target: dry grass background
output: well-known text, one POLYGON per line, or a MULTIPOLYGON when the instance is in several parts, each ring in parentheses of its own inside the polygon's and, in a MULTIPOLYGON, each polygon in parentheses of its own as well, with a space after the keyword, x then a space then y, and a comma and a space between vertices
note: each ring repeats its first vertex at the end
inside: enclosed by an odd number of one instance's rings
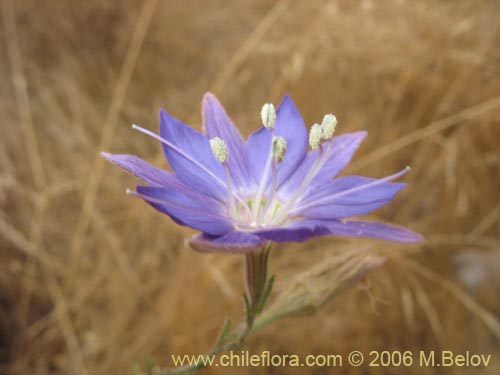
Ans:
MULTIPOLYGON (((159 365, 168 365, 171 353, 202 353, 209 348, 227 314, 237 322, 241 315, 242 263, 239 256, 204 255, 187 250, 182 242, 190 233, 123 192, 136 181, 97 157, 100 150, 136 154, 163 167, 159 144, 129 129, 132 122, 157 130, 157 111, 162 106, 179 118, 199 127, 200 101, 205 90, 215 91, 245 136, 258 126, 260 105, 269 100, 277 104, 284 92, 290 92, 309 125, 331 111, 340 118, 339 133, 367 129, 369 133, 348 172, 382 177, 410 164, 413 170, 405 179, 410 186, 390 205, 373 217, 402 224, 423 233, 429 241, 421 246, 404 246, 372 241, 321 239, 301 245, 279 246, 272 255, 272 269, 278 278, 277 293, 292 276, 344 249, 372 244, 375 251, 388 255, 389 261, 370 276, 371 288, 354 288, 334 300, 315 316, 284 320, 250 338, 248 348, 253 352, 312 354, 378 350, 447 350, 494 354, 488 369, 441 368, 403 369, 406 374, 500 374, 500 195, 500 8, 497 1, 475 0, 447 1, 217 1, 111 1, 1 0, 0 54, 1 58, 0 227, 0 374, 116 374, 130 371, 134 362, 150 354, 159 365)), ((342 374, 400 374, 401 369, 343 367, 342 374)), ((278 369, 263 369, 262 373, 283 373, 278 369)), ((314 374, 329 373, 328 369, 316 368, 314 374)), ((254 373, 256 369, 240 369, 242 373, 254 373)))

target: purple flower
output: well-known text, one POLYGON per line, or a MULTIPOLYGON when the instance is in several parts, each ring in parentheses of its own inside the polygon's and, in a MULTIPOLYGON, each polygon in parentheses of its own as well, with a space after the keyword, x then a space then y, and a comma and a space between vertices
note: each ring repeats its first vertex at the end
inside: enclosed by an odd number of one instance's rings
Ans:
POLYGON ((381 179, 366 178, 358 176, 336 177, 349 163, 355 151, 367 133, 363 131, 332 137, 337 121, 334 115, 326 115, 322 123, 313 125, 309 134, 301 117, 290 97, 286 95, 277 110, 270 104, 264 105, 262 112, 263 127, 251 135, 246 143, 216 98, 211 94, 206 94, 203 101, 203 135, 163 111, 160 112, 160 136, 134 125, 134 128, 161 141, 166 158, 174 173, 159 169, 134 156, 102 153, 103 157, 147 183, 128 193, 142 199, 177 223, 201 231, 188 242, 199 251, 247 252, 269 242, 301 242, 314 237, 329 236, 367 237, 405 243, 423 241, 422 236, 399 226, 350 219, 356 216, 367 214, 387 204, 406 184, 389 182, 406 174, 408 169, 381 179))

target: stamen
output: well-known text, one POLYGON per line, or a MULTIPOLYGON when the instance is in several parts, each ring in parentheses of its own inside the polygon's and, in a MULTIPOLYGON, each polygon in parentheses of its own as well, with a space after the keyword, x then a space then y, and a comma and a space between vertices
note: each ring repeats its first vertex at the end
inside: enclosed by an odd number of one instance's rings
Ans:
MULTIPOLYGON (((170 142, 154 133, 146 129, 134 124, 132 128, 153 138, 159 141, 167 146, 190 162, 201 169, 215 181, 224 188, 227 189, 227 184, 225 183, 217 176, 211 171, 189 155, 170 142)), ((233 194, 236 199, 249 211, 250 210, 247 205, 245 201, 235 192, 233 194)))
POLYGON ((311 181, 315 178, 317 174, 322 168, 329 157, 331 145, 329 144, 325 147, 322 145, 319 146, 318 156, 311 167, 306 176, 300 185, 291 197, 287 201, 284 206, 280 208, 280 212, 277 216, 273 221, 277 223, 284 219, 287 214, 287 210, 293 206, 300 197, 311 181))
POLYGON ((222 163, 225 172, 227 185, 228 193, 228 198, 230 205, 230 210, 231 214, 233 217, 237 217, 237 213, 233 192, 233 186, 229 170, 226 163, 222 163))
POLYGON ((276 121, 276 113, 274 105, 270 103, 266 103, 262 108, 261 113, 261 117, 263 124, 263 126, 269 129, 274 129, 274 128, 276 121))
POLYGON ((280 136, 276 136, 278 137, 273 137, 272 142, 272 151, 275 163, 280 163, 283 159, 286 153, 287 149, 287 144, 286 140, 282 137, 280 136))
POLYGON ((225 163, 228 159, 228 150, 226 145, 222 139, 218 137, 214 137, 209 140, 212 152, 214 155, 217 161, 221 163, 225 163))
POLYGON ((255 197, 252 204, 253 218, 253 222, 257 223, 260 217, 259 212, 261 208, 261 202, 270 169, 271 169, 271 175, 273 179, 272 185, 278 183, 273 181, 276 177, 276 164, 282 161, 284 156, 286 152, 287 144, 286 140, 282 137, 278 136, 274 136, 274 129, 272 129, 272 135, 273 133, 271 144, 270 151, 262 174, 260 183, 255 197))
POLYGON ((228 199, 230 206, 230 212, 232 217, 237 217, 237 212, 233 194, 233 186, 232 181, 227 163, 228 157, 229 155, 227 147, 225 143, 222 139, 218 137, 214 137, 209 140, 212 152, 218 162, 222 164, 225 174, 226 178, 226 182, 228 194, 228 199))
POLYGON ((276 162, 277 161, 273 160, 271 169, 272 171, 272 175, 271 190, 267 198, 266 204, 264 208, 260 211, 257 224, 261 225, 266 214, 274 198, 275 193, 277 188, 277 179, 276 162))
POLYGON ((271 149, 267 158, 263 173, 262 172, 261 180, 259 184, 257 192, 252 202, 253 222, 257 223, 258 214, 260 209, 263 192, 265 188, 265 184, 267 180, 267 177, 274 161, 274 156, 272 150, 272 144, 271 149))
POLYGON ((311 168, 308 174, 294 194, 291 199, 289 199, 283 208, 282 214, 277 217, 281 219, 288 208, 292 207, 296 200, 303 192, 307 186, 314 178, 321 169, 329 157, 331 144, 327 144, 325 152, 322 144, 332 138, 337 125, 337 118, 332 114, 328 114, 323 117, 322 125, 314 124, 310 131, 309 142, 312 149, 319 147, 319 154, 318 157, 311 168), (317 143, 318 147, 314 147, 317 143))
POLYGON ((324 116, 321 126, 322 128, 322 136, 323 140, 328 140, 332 138, 336 128, 337 124, 337 117, 332 114, 328 114, 324 116))
POLYGON ((309 134, 309 144, 312 150, 316 149, 321 145, 322 141, 322 129, 321 125, 317 124, 313 124, 311 128, 309 134))
POLYGON ((165 139, 150 131, 146 129, 134 124, 132 128, 140 132, 150 136, 164 144, 192 163, 198 167, 211 177, 224 188, 226 187, 225 183, 211 171, 176 146, 165 139))
POLYGON ((287 143, 285 139, 281 136, 277 136, 272 138, 272 146, 273 160, 271 166, 272 181, 271 185, 271 189, 268 195, 265 207, 261 211, 259 215, 258 224, 260 225, 265 217, 273 201, 278 187, 277 180, 277 175, 276 164, 280 163, 283 159, 286 153, 287 147, 287 143))

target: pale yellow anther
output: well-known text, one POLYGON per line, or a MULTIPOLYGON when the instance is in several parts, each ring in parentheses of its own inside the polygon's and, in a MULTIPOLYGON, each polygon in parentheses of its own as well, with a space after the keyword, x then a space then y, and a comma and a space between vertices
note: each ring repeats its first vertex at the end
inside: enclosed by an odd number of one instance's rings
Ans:
POLYGON ((223 163, 227 162, 228 156, 228 151, 227 147, 225 143, 222 139, 218 137, 215 137, 209 140, 212 152, 218 162, 223 163))
POLYGON ((272 138, 272 151, 274 159, 276 163, 280 163, 283 159, 286 153, 287 148, 287 144, 286 140, 282 137, 281 136, 277 136, 272 138))
POLYGON ((265 127, 269 129, 273 129, 275 125, 276 121, 276 113, 274 105, 270 103, 266 103, 262 108, 261 113, 261 117, 264 127, 265 127))
POLYGON ((319 124, 314 124, 311 128, 309 134, 309 144, 311 148, 312 149, 316 149, 321 145, 322 141, 322 126, 319 124))
POLYGON ((332 138, 336 128, 337 124, 337 117, 332 114, 328 114, 324 116, 321 126, 322 126, 322 137, 324 140, 328 140, 332 138))

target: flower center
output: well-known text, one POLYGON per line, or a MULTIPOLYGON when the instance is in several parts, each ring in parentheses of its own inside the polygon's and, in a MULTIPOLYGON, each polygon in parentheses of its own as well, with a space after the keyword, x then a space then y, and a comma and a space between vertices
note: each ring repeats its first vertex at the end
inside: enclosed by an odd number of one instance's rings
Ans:
POLYGON ((240 230, 250 230, 271 225, 280 225, 287 221, 290 211, 305 189, 326 161, 326 156, 323 151, 323 143, 332 138, 338 121, 335 116, 331 114, 325 115, 321 124, 313 124, 309 134, 309 144, 312 150, 319 148, 319 157, 313 164, 311 169, 298 188, 286 203, 279 199, 277 189, 278 191, 277 167, 285 157, 287 150, 287 142, 284 137, 275 134, 276 114, 273 104, 267 103, 262 107, 261 116, 263 126, 271 132, 271 142, 267 159, 263 169, 257 189, 252 196, 241 199, 235 188, 227 163, 229 156, 228 147, 221 138, 215 137, 210 139, 211 150, 216 160, 222 164, 226 177, 226 186, 228 194, 228 214, 240 230))
POLYGON ((234 214, 230 213, 235 222, 240 223, 243 230, 246 227, 255 228, 264 227, 268 225, 277 224, 275 219, 279 216, 280 210, 283 206, 283 202, 276 197, 266 196, 262 196, 259 201, 256 202, 255 197, 253 196, 247 199, 244 204, 239 202, 236 204, 236 208, 234 214), (253 219, 255 215, 258 219, 253 219))

